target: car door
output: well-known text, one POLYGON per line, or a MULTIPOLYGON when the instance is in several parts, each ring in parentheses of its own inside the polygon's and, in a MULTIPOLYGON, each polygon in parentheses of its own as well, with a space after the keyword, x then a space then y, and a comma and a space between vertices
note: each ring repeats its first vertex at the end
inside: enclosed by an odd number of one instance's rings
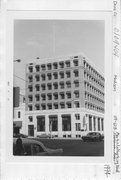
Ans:
POLYGON ((26 143, 28 144, 24 144, 24 155, 27 156, 31 156, 32 154, 32 147, 30 143, 26 143))
POLYGON ((36 144, 34 144, 33 142, 32 147, 32 155, 35 156, 44 156, 48 154, 46 150, 47 149, 45 149, 39 144, 34 143, 36 144))

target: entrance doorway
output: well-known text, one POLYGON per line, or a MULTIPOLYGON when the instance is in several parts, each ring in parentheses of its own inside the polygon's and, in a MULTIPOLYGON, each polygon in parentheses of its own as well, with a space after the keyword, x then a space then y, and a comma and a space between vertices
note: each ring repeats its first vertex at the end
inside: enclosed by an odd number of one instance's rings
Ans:
POLYGON ((28 136, 34 136, 34 125, 28 125, 28 136))

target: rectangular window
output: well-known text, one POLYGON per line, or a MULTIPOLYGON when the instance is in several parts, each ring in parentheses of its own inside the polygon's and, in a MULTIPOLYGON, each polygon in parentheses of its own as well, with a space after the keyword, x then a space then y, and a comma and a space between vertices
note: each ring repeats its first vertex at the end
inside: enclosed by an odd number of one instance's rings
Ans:
POLYGON ((54 85, 53 83, 54 89, 58 89, 58 83, 54 83, 54 85))
POLYGON ((42 64, 41 67, 42 70, 46 70, 46 68, 45 64, 42 64))
POLYGON ((35 76, 36 81, 40 81, 40 76, 38 75, 35 76))
POLYGON ((49 118, 49 129, 50 133, 52 131, 58 131, 58 116, 54 115, 50 115, 49 118))
POLYGON ((100 118, 98 118, 98 131, 100 131, 100 118))
POLYGON ((76 120, 80 120, 80 114, 75 114, 75 116, 76 120))
POLYGON ((46 85, 44 84, 41 85, 42 90, 46 90, 46 85))
POLYGON ((33 72, 33 67, 31 66, 28 67, 29 71, 29 72, 33 72))
POLYGON ((33 82, 33 76, 29 76, 29 78, 28 76, 29 82, 33 82))
POLYGON ((33 87, 32 86, 28 86, 29 92, 32 92, 33 91, 33 87))
POLYGON ((48 80, 51 80, 52 78, 52 74, 48 73, 50 74, 47 74, 48 78, 48 80))
POLYGON ((53 73, 54 79, 58 79, 58 73, 53 73))
POLYGON ((33 100, 33 96, 31 95, 28 96, 29 102, 32 102, 33 100))
POLYGON ((46 95, 45 94, 41 94, 42 100, 46 100, 46 95))
POLYGON ((58 109, 58 104, 56 102, 54 105, 54 109, 58 109))
POLYGON ((52 94, 48 94, 47 97, 48 95, 48 100, 52 100, 52 94))
POLYGON ((40 90, 40 85, 38 83, 35 87, 37 92, 38 91, 40 90))
POLYGON ((36 96, 35 94, 36 101, 39 101, 40 99, 40 95, 38 93, 36 96))
POLYGON ((35 105, 35 110, 40 110, 40 105, 38 104, 35 105))
POLYGON ((47 107, 48 105, 48 109, 52 109, 52 104, 48 104, 47 107))
POLYGON ((73 104, 75 104, 75 108, 79 108, 80 106, 80 105, 78 101, 77 101, 73 104))
POLYGON ((37 129, 38 133, 40 131, 45 131, 45 116, 37 116, 37 129))
POLYGON ((64 72, 60 72, 60 78, 64 78, 64 72))
POLYGON ((48 90, 51 90, 52 88, 52 84, 48 84, 47 87, 48 85, 48 90))
POLYGON ((104 131, 104 129, 103 118, 101 120, 102 131, 104 131))
POLYGON ((79 74, 78 70, 75 70, 74 73, 75 77, 78 77, 79 75, 79 74))
POLYGON ((66 98, 65 97, 64 93, 60 93, 60 98, 62 99, 66 98))
POLYGON ((72 82, 68 81, 65 83, 67 84, 67 88, 71 88, 71 83, 72 82))
POLYGON ((45 104, 41 104, 41 106, 42 110, 46 110, 46 105, 45 104))
POLYGON ((33 117, 31 116, 28 117, 30 123, 31 122, 33 121, 33 117))
POLYGON ((62 115, 62 130, 65 131, 71 131, 71 116, 69 115, 62 115))
POLYGON ((89 131, 92 131, 92 116, 89 116, 89 131))
POLYGON ((76 127, 76 131, 80 131, 81 129, 81 124, 79 123, 75 123, 76 127))
POLYGON ((74 81, 75 87, 79 87, 79 81, 74 81))
POLYGON ((52 65, 49 63, 48 65, 47 63, 48 70, 51 70, 52 69, 52 65))
POLYGON ((53 63, 53 68, 56 69, 58 68, 58 64, 57 63, 53 63))
POLYGON ((58 94, 56 92, 54 95, 54 99, 57 100, 58 98, 58 94))
POLYGON ((67 98, 70 99, 71 97, 71 92, 66 92, 67 98))
POLYGON ((71 102, 67 102, 67 108, 71 108, 72 107, 71 102))
POLYGON ((74 94, 75 94, 75 98, 79 98, 79 91, 75 91, 74 94))
POLYGON ((29 111, 32 111, 33 107, 32 109, 32 105, 29 105, 28 107, 29 111))
POLYGON ((67 78, 70 78, 71 77, 71 73, 72 72, 68 71, 66 73, 67 78))
POLYGON ((42 74, 41 76, 43 82, 44 80, 45 82, 46 78, 45 74, 42 74))
POLYGON ((66 67, 70 67, 70 61, 66 61, 65 64, 66 62, 66 67))
POLYGON ((22 112, 18 111, 18 118, 21 118, 21 113, 22 112))
POLYGON ((78 66, 78 60, 74 60, 74 62, 73 60, 74 66, 78 66))
POLYGON ((64 68, 64 62, 60 62, 60 64, 59 62, 60 68, 64 68))
POLYGON ((36 72, 39 72, 40 70, 40 66, 38 65, 35 66, 36 72))
POLYGON ((64 89, 64 82, 60 82, 60 88, 63 89, 64 89))
POLYGON ((60 105, 61 109, 65 108, 65 103, 61 102, 60 105))

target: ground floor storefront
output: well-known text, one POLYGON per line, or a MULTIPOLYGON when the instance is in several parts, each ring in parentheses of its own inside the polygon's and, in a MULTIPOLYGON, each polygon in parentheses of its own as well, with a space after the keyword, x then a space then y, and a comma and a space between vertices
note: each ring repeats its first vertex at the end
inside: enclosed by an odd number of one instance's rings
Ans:
POLYGON ((92 131, 99 132, 102 134, 104 133, 104 114, 103 114, 96 112, 83 109, 77 109, 79 110, 72 109, 68 111, 64 110, 52 111, 43 111, 39 112, 35 111, 31 112, 26 112, 25 119, 26 132, 25 133, 29 135, 27 136, 34 136, 34 137, 43 135, 47 135, 51 137, 60 138, 81 138, 81 136, 86 134, 89 132, 94 132, 92 131))

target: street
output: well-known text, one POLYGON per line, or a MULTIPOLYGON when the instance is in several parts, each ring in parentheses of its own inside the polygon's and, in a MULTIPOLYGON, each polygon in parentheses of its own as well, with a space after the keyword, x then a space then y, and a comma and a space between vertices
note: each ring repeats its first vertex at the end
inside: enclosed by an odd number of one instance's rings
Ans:
POLYGON ((61 148, 63 149, 63 153, 62 156, 104 156, 104 141, 100 142, 84 142, 80 140, 68 139, 45 139, 33 138, 36 139, 36 140, 41 142, 48 148, 53 148, 51 149, 61 148))

